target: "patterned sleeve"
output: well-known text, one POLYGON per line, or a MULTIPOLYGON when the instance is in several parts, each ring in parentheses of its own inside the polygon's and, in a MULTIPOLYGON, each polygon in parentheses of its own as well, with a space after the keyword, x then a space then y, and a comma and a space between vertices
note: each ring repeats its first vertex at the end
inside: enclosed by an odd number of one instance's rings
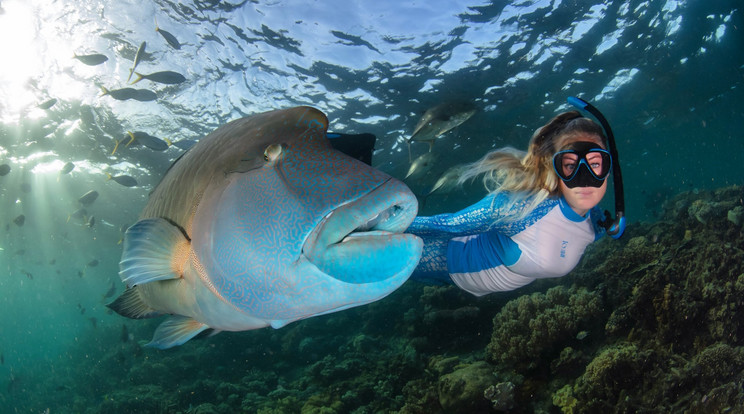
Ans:
POLYGON ((416 235, 425 236, 437 235, 441 237, 445 235, 449 238, 464 235, 480 233, 493 230, 500 231, 509 236, 511 224, 497 222, 497 220, 508 215, 515 214, 520 209, 525 207, 523 202, 510 205, 509 200, 509 194, 501 193, 495 196, 489 195, 472 205, 454 213, 447 213, 431 216, 420 216, 416 218, 407 231, 416 235))

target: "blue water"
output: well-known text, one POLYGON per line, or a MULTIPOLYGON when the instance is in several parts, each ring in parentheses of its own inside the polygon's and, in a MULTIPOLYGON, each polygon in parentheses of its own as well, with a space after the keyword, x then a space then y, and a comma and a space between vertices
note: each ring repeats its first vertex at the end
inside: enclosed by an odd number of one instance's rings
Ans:
MULTIPOLYGON (((74 412, 75 383, 59 389, 60 379, 101 358, 109 345, 121 343, 122 324, 128 325, 131 342, 148 339, 152 324, 129 321, 106 311, 104 293, 116 282, 116 295, 123 290, 117 275, 122 227, 133 223, 161 175, 183 151, 174 147, 160 153, 140 147, 114 150, 115 142, 134 129, 173 140, 196 140, 223 123, 248 114, 299 105, 312 105, 328 114, 333 132, 371 132, 378 137, 373 165, 401 179, 410 164, 405 143, 423 111, 443 101, 468 100, 480 109, 471 119, 436 140, 433 149, 443 155, 430 173, 407 184, 421 195, 450 166, 476 160, 489 149, 506 146, 525 148, 531 133, 558 112, 568 109, 567 96, 580 96, 600 108, 615 130, 623 172, 629 222, 654 221, 664 200, 681 191, 701 191, 744 183, 744 142, 741 131, 744 108, 744 20, 739 1, 510 1, 302 1, 184 2, 4 0, 0 4, 0 164, 10 164, 11 172, 0 180, 0 404, 16 412, 74 412), (137 48, 145 40, 147 52, 136 72, 178 71, 188 81, 172 86, 143 81, 134 86, 155 91, 159 98, 153 102, 119 101, 101 95, 101 88, 124 88, 137 48), (44 375, 63 398, 53 403, 18 392, 44 375), (70 215, 79 207, 77 199, 92 188, 101 194, 87 211, 97 219, 92 229, 70 215), (106 180, 105 172, 132 175, 141 185, 130 189, 106 180), (109 58, 99 66, 86 66, 72 56, 100 52, 109 58), (156 24, 176 36, 183 47, 175 51, 155 29, 156 24), (72 173, 60 176, 59 171, 68 160, 76 164, 72 173), (36 106, 52 97, 58 102, 46 111, 36 106), (12 221, 22 213, 26 219, 22 227, 12 221)), ((431 196, 422 212, 427 214, 458 209, 484 195, 477 185, 445 195, 431 196)), ((228 364, 229 344, 240 338, 248 343, 271 334, 250 332, 212 337, 228 364)), ((425 144, 415 144, 414 156, 426 152, 425 144)), ((133 385, 124 378, 120 389, 133 385)), ((604 201, 612 210, 612 197, 604 201)))

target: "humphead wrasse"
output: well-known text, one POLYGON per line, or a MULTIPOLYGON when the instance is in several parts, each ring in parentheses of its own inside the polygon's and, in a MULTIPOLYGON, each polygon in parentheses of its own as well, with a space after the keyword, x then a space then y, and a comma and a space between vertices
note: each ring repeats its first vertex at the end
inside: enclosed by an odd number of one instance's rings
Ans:
POLYGON ((155 189, 137 222, 126 231, 119 273, 128 290, 109 306, 126 317, 143 318, 171 314, 157 329, 149 345, 162 349, 180 345, 204 331, 239 331, 271 326, 277 329, 291 322, 376 301, 388 295, 406 281, 418 263, 422 249, 422 239, 404 232, 417 214, 417 200, 404 183, 332 148, 326 136, 328 121, 324 114, 307 106, 258 114, 232 121, 200 140, 169 169, 155 189))

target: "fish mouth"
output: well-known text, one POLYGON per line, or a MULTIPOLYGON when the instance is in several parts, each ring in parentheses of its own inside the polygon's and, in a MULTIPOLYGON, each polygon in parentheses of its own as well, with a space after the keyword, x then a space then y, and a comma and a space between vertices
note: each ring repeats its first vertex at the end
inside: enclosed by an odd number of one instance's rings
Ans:
POLYGON ((418 203, 414 195, 406 185, 396 179, 390 179, 362 197, 339 206, 326 215, 307 238, 303 247, 303 255, 320 270, 327 275, 343 282, 360 284, 377 282, 402 276, 408 277, 419 261, 423 244, 420 238, 412 234, 403 233, 409 226, 417 214, 418 203))

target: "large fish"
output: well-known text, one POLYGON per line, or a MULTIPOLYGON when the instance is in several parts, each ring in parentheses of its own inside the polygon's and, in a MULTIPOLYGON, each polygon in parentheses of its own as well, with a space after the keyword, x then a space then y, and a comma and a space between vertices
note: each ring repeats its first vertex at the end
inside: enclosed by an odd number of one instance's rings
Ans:
POLYGON ((429 142, 430 146, 437 137, 462 124, 475 114, 476 110, 475 106, 469 102, 459 101, 454 102, 446 102, 433 107, 426 110, 418 122, 413 133, 409 139, 409 142, 416 141, 429 142))
POLYGON ((162 349, 180 345, 203 331, 240 331, 270 326, 278 328, 297 320, 341 310, 379 300, 403 284, 417 265, 422 251, 422 239, 404 232, 417 213, 417 200, 411 191, 401 182, 332 148, 326 136, 328 120, 323 113, 306 106, 254 115, 229 122, 195 144, 168 171, 153 192, 138 221, 126 231, 119 273, 128 290, 109 306, 126 317, 143 318, 166 314, 172 315, 157 328, 150 345, 162 349))

